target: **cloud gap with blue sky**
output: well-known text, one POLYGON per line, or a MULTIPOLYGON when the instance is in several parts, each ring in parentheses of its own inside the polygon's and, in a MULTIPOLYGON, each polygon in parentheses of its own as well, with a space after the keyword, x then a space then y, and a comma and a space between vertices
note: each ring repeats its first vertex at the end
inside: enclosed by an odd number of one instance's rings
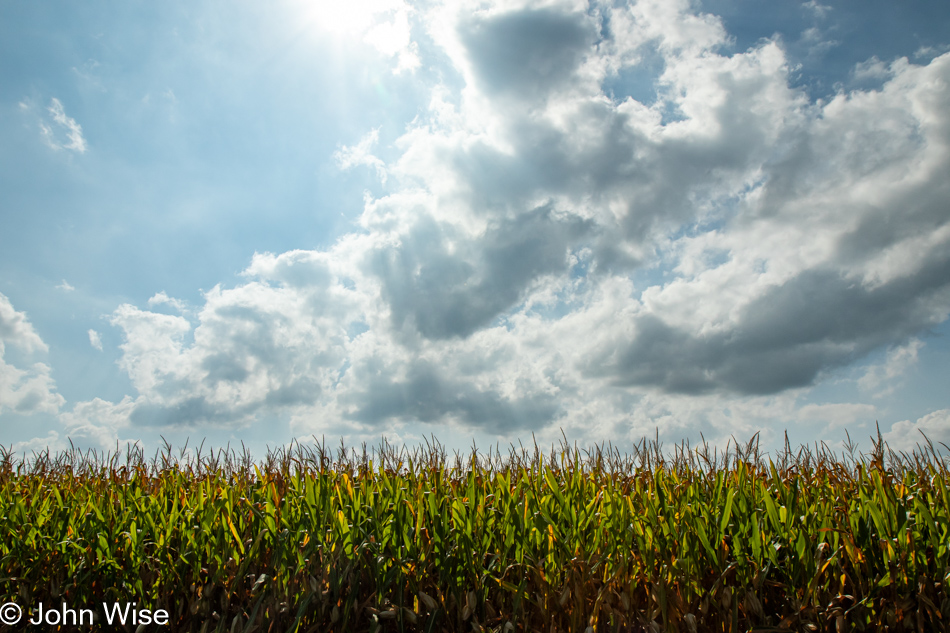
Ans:
POLYGON ((921 434, 950 444, 950 325, 950 8, 936 0, 844 2, 489 0, 450 2, 283 0, 266 8, 249 3, 4 4, 0 9, 0 162, 0 443, 17 451, 174 442, 244 443, 254 451, 309 437, 415 443, 432 434, 456 448, 523 440, 627 443, 656 433, 664 442, 745 439, 760 431, 763 443, 839 441, 882 430, 894 448, 911 449, 921 434))

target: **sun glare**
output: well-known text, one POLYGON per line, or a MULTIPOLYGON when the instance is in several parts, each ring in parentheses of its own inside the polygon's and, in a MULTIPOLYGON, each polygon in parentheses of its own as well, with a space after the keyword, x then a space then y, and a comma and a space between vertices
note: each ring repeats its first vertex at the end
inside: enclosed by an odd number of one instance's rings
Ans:
POLYGON ((403 0, 350 0, 346 3, 335 0, 294 0, 299 14, 306 27, 332 37, 341 44, 359 42, 370 45, 382 54, 391 57, 398 57, 397 69, 414 68, 418 63, 411 41, 409 18, 411 7, 403 0))
POLYGON ((309 22, 322 31, 341 36, 359 38, 378 25, 398 21, 399 14, 405 14, 408 8, 403 0, 350 0, 343 2, 336 0, 298 0, 301 11, 309 22))

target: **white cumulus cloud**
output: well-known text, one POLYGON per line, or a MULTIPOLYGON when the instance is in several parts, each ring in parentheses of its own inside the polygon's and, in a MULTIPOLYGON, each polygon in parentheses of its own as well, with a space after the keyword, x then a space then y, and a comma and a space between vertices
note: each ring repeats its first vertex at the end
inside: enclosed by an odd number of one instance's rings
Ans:
POLYGON ((129 396, 118 403, 113 403, 97 398, 90 401, 76 403, 71 410, 59 416, 64 428, 64 434, 78 446, 91 444, 106 449, 115 449, 117 442, 122 443, 118 435, 130 425, 130 415, 135 403, 129 396))
POLYGON ((166 292, 162 291, 157 293, 148 299, 147 304, 150 308, 159 305, 168 305, 180 313, 186 312, 187 307, 184 301, 168 296, 166 292))
POLYGON ((51 368, 45 363, 35 362, 26 367, 18 366, 5 360, 6 345, 9 344, 27 354, 47 351, 47 347, 29 321, 25 313, 16 311, 7 297, 0 292, 0 413, 9 410, 20 413, 57 412, 66 400, 56 390, 55 382, 51 376, 51 368))
POLYGON ((946 452, 950 450, 950 409, 942 409, 930 413, 914 421, 904 420, 894 424, 889 432, 883 434, 883 438, 892 450, 912 452, 917 446, 925 447, 928 440, 934 444, 934 450, 946 452))

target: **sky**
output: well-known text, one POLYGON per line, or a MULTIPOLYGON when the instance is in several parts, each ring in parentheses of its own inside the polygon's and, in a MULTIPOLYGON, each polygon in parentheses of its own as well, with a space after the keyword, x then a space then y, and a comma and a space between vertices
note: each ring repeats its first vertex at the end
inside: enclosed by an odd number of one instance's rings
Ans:
POLYGON ((0 444, 19 455, 71 446, 107 451, 127 444, 241 446, 257 454, 293 441, 417 444, 433 437, 453 449, 559 442, 626 446, 648 436, 666 444, 760 440, 763 448, 824 442, 835 450, 848 435, 866 450, 878 426, 892 448, 909 451, 924 437, 950 444, 950 9, 944 0, 693 0, 454 0, 248 1, 88 2, 0 0, 0 444))

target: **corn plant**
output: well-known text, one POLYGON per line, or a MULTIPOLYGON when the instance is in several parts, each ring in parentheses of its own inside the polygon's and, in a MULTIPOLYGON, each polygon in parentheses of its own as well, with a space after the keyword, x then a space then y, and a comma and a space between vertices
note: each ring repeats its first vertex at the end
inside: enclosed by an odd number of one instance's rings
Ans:
POLYGON ((719 450, 682 444, 666 455, 658 442, 643 441, 624 454, 610 444, 583 450, 565 443, 547 453, 536 447, 452 456, 434 439, 415 451, 383 443, 372 449, 293 444, 255 462, 247 452, 164 449, 148 460, 137 446, 107 454, 75 450, 17 459, 8 449, 0 452, 0 598, 23 605, 128 601, 169 612, 168 630, 201 632, 342 631, 564 631, 587 633, 606 631, 947 631, 950 620, 950 504, 947 461, 930 443, 910 454, 889 451, 879 436, 870 455, 855 455, 853 445, 840 456, 825 447, 786 449, 773 456, 761 454, 756 440, 719 450))

